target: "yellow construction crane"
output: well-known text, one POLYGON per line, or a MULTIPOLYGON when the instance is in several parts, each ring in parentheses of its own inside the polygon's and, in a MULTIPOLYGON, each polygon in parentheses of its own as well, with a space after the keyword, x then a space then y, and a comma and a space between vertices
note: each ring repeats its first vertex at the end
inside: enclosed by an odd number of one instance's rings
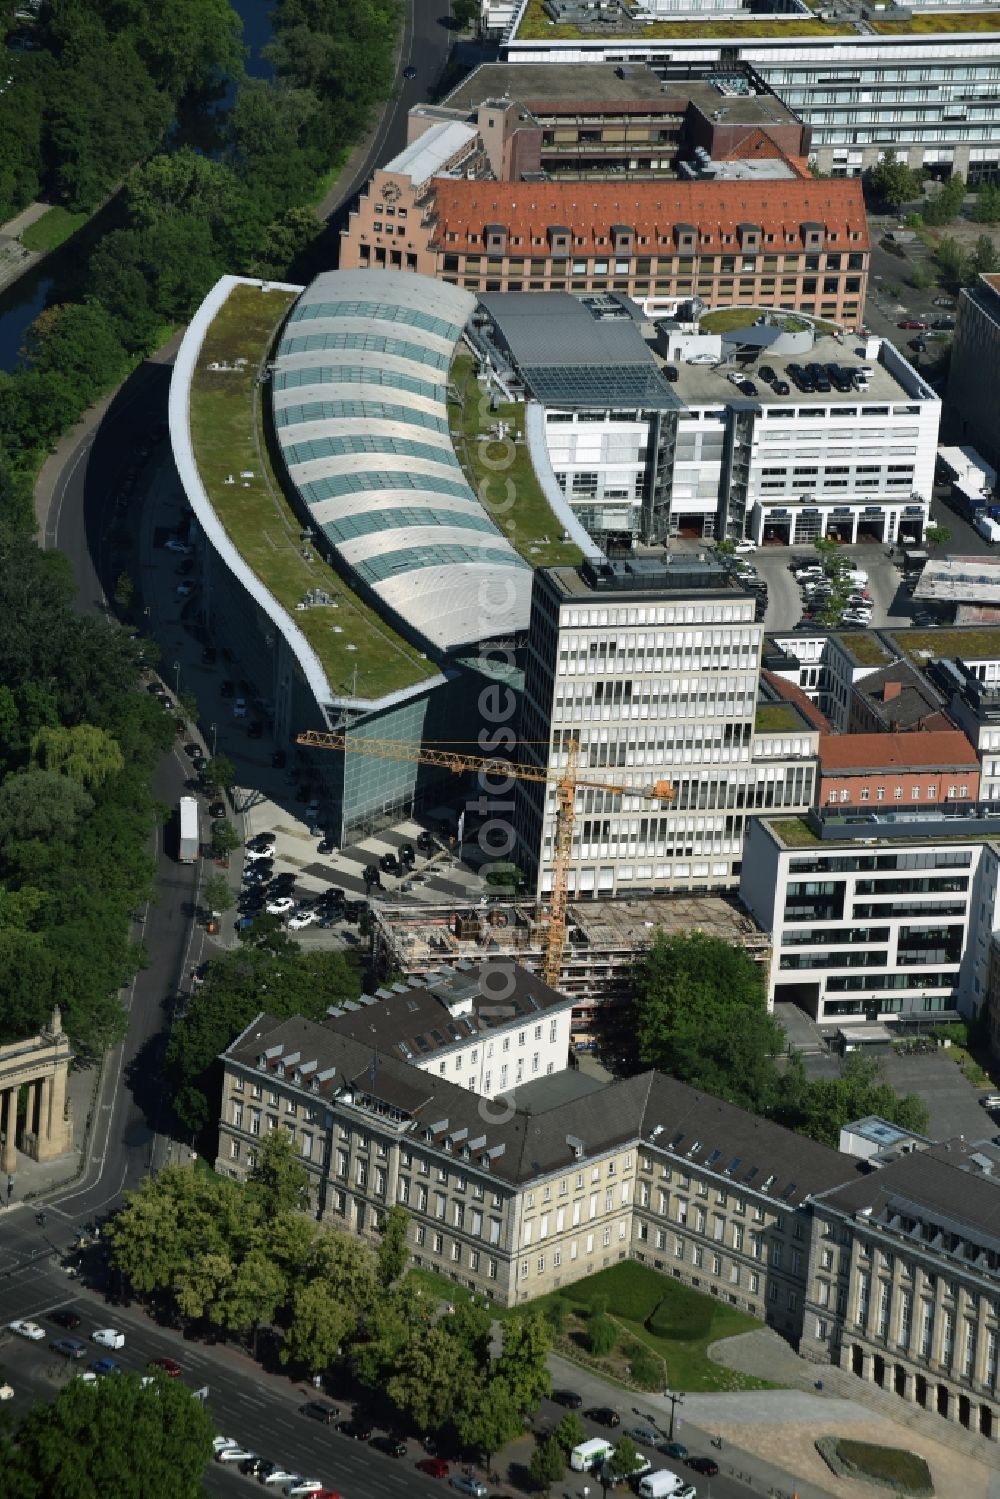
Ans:
POLYGON ((660 780, 644 789, 578 775, 578 741, 570 741, 566 766, 558 770, 500 759, 400 741, 349 737, 341 732, 307 731, 295 736, 298 745, 446 768, 456 774, 468 772, 494 774, 519 780, 554 785, 556 797, 555 852, 552 887, 544 946, 542 976, 553 988, 559 985, 567 920, 569 867, 571 858, 576 792, 578 788, 595 789, 618 795, 637 794, 655 801, 672 802, 676 794, 670 781, 660 780))

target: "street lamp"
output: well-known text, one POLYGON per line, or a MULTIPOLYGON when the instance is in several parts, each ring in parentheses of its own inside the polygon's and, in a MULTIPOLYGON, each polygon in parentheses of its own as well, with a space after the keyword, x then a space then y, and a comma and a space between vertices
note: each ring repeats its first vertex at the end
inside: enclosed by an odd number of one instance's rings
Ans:
POLYGON ((175 674, 175 696, 179 696, 179 679, 181 664, 179 660, 174 660, 173 667, 175 674))
POLYGON ((678 1404, 682 1404, 685 1398, 683 1394, 670 1393, 669 1391, 665 1391, 665 1395, 671 1404, 671 1413, 668 1440, 673 1441, 675 1430, 676 1408, 678 1404))
POLYGON ((210 726, 212 734, 212 757, 215 758, 216 754, 217 732, 217 724, 213 722, 210 726))

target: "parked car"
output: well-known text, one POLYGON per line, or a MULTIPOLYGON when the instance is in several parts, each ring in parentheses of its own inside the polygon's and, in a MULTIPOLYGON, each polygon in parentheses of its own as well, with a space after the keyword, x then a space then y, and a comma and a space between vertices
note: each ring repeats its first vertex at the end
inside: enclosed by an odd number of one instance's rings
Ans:
POLYGON ((388 853, 382 855, 379 861, 379 866, 381 871, 397 876, 402 873, 398 860, 394 854, 388 853))
POLYGON ((664 1455, 668 1457, 680 1460, 685 1460, 689 1457, 689 1452, 685 1445, 679 1442, 673 1441, 665 1441, 657 1444, 657 1450, 664 1455))
POLYGON ((75 1361, 84 1358, 88 1351, 87 1344, 80 1340, 71 1338, 60 1338, 49 1344, 50 1350, 75 1361))
POLYGON ((401 1438, 391 1435, 378 1435, 370 1439, 369 1445, 380 1452, 397 1459, 404 1457, 407 1453, 407 1444, 401 1438))
POLYGON ((766 383, 773 384, 776 378, 775 372, 769 365, 761 365, 758 371, 758 377, 766 383))
POLYGON ((773 385, 773 393, 780 396, 788 396, 790 393, 790 387, 787 381, 781 380, 776 380, 773 385))
POLYGON ((172 537, 167 540, 164 544, 164 548, 169 551, 186 556, 190 554, 192 550, 191 546, 184 542, 172 537))
POLYGON ((238 1444, 220 1449, 215 1453, 216 1461, 222 1464, 241 1464, 256 1457, 254 1452, 238 1444))
POLYGON ((245 719, 247 715, 247 703, 245 697, 238 697, 234 699, 232 711, 234 719, 245 719))
POLYGON ((302 1478, 284 1486, 283 1493, 296 1499, 300 1496, 319 1495, 325 1491, 322 1481, 314 1478, 302 1478))
POLYGON ((293 910, 296 903, 291 896, 279 896, 267 902, 266 909, 267 913, 271 915, 283 915, 293 910))
POLYGON ((719 1469, 717 1462, 709 1457, 694 1456, 686 1458, 686 1466, 704 1476, 713 1477, 718 1475, 719 1469))
POLYGON ((71 1309, 67 1308, 56 1310, 47 1314, 49 1320, 59 1326, 72 1331, 79 1327, 81 1322, 81 1317, 71 1309))
POLYGON ((223 801, 213 801, 209 807, 209 814, 214 819, 220 819, 225 818, 227 810, 226 805, 223 801))
POLYGON ((659 1433, 650 1427, 641 1425, 635 1425, 625 1429, 625 1435, 629 1436, 635 1443, 648 1446, 655 1446, 659 1440, 659 1433))
POLYGON ((749 537, 736 542, 734 550, 736 555, 743 555, 752 553, 757 550, 757 542, 749 537))
POLYGON ((176 1378, 180 1376, 182 1372, 182 1367, 177 1361, 169 1357, 162 1357, 151 1359, 148 1364, 148 1368, 162 1370, 169 1378, 176 1378))
POLYGON ((276 839, 276 835, 272 832, 262 832, 251 837, 247 842, 247 849, 262 850, 274 849, 276 839))
POLYGON ((295 1474, 277 1465, 265 1473, 261 1470, 257 1473, 258 1481, 263 1485, 268 1487, 280 1486, 297 1481, 300 1475, 295 1474))
POLYGON ((189 580, 184 580, 176 586, 175 593, 178 598, 187 598, 193 593, 195 584, 189 580))
POLYGON ((450 1469, 448 1463, 437 1457, 426 1457, 416 1462, 416 1467, 421 1471, 432 1477, 439 1478, 449 1477, 450 1469))
POLYGON ((8 1323, 8 1329, 17 1335, 31 1341, 43 1341, 46 1335, 44 1329, 34 1321, 24 1320, 16 1320, 8 1323))
POLYGON ((550 1398, 556 1403, 574 1410, 582 1408, 583 1403, 582 1398, 577 1392, 567 1389, 553 1390, 550 1398))
POLYGON ((585 1417, 601 1425, 614 1428, 619 1426, 621 1419, 619 1413, 610 1407, 599 1406, 587 1409, 584 1413, 585 1417))
POLYGON ((115 1360, 106 1356, 92 1362, 88 1367, 91 1372, 101 1377, 122 1375, 123 1371, 121 1365, 115 1360))
POLYGON ((897 325, 900 329, 910 331, 923 331, 927 329, 928 325, 926 321, 914 318, 909 318, 900 321, 897 325))
POLYGON ((331 837, 324 837, 319 843, 317 847, 317 853, 320 855, 328 855, 334 852, 336 848, 336 843, 331 837))
POLYGON ((371 1422, 366 1418, 358 1416, 351 1419, 338 1423, 337 1430, 342 1434, 355 1440, 366 1442, 370 1440, 373 1434, 373 1427, 371 1422))
POLYGON ((97 1329, 91 1336, 91 1340, 99 1346, 111 1349, 118 1350, 125 1346, 125 1335, 119 1330, 112 1328, 97 1329))
POLYGON ((417 842, 417 847, 420 852, 424 854, 432 854, 437 847, 433 834, 425 830, 418 835, 417 842))
POLYGON ((302 910, 291 916, 286 923, 289 931, 297 931, 302 930, 318 922, 318 914, 313 910, 302 910))
POLYGON ((466 1474, 460 1474, 449 1478, 450 1486, 457 1491, 470 1496, 474 1499, 488 1499, 489 1491, 487 1487, 481 1480, 466 1474))
POLYGON ((337 1406, 324 1401, 310 1401, 299 1408, 300 1413, 309 1418, 328 1425, 333 1423, 339 1417, 339 1410, 337 1406))

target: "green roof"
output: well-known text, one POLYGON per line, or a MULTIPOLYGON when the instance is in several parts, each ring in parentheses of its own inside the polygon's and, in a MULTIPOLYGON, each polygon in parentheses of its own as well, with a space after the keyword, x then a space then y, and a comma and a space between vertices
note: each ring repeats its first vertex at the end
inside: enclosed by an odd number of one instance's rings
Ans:
POLYGON ((1000 657, 1000 628, 970 626, 953 628, 911 629, 894 632, 894 636, 903 652, 923 663, 929 657, 971 659, 1000 657))
POLYGON ((831 23, 797 12, 784 14, 751 14, 722 17, 717 19, 659 20, 622 29, 596 23, 581 26, 570 22, 553 23, 544 12, 544 0, 529 0, 514 40, 591 40, 604 43, 666 39, 677 40, 724 39, 793 39, 799 37, 860 38, 871 32, 890 35, 933 34, 1000 31, 1000 17, 990 12, 935 12, 915 14, 904 20, 866 20, 867 33, 845 22, 831 23))
POLYGON ((190 427, 195 458, 210 502, 234 546, 263 585, 292 616, 318 657, 333 693, 373 700, 438 676, 438 668, 392 628, 310 549, 304 557, 301 538, 302 524, 290 506, 271 463, 264 433, 256 371, 270 352, 278 329, 297 293, 273 289, 264 297, 257 285, 236 285, 209 327, 200 351, 190 391, 190 427), (331 598, 331 604, 296 610, 306 593, 319 587, 331 598), (252 472, 253 477, 238 483, 227 482, 230 476, 252 472), (212 371, 210 364, 227 366, 212 371))
POLYGON ((800 731, 809 726, 798 709, 789 703, 759 704, 755 712, 754 727, 755 733, 792 732, 800 731))
POLYGON ((875 635, 862 631, 841 632, 836 637, 839 643, 859 665, 878 667, 891 664, 893 657, 889 651, 875 635))

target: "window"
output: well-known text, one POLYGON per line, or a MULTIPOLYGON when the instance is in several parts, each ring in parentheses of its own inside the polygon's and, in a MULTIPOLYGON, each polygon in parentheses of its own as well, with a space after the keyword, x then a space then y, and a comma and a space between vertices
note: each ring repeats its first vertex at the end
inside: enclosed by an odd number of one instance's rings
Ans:
POLYGON ((439 1254, 443 1253, 443 1235, 439 1233, 435 1233, 433 1236, 433 1245, 432 1245, 434 1253, 439 1254))
POLYGON ((539 1255, 537 1261, 537 1273, 540 1274, 544 1273, 545 1267, 545 1255, 539 1255))
POLYGON ((426 1235, 426 1231, 424 1227, 420 1225, 416 1225, 415 1230, 415 1241, 419 1247, 425 1245, 426 1235))

